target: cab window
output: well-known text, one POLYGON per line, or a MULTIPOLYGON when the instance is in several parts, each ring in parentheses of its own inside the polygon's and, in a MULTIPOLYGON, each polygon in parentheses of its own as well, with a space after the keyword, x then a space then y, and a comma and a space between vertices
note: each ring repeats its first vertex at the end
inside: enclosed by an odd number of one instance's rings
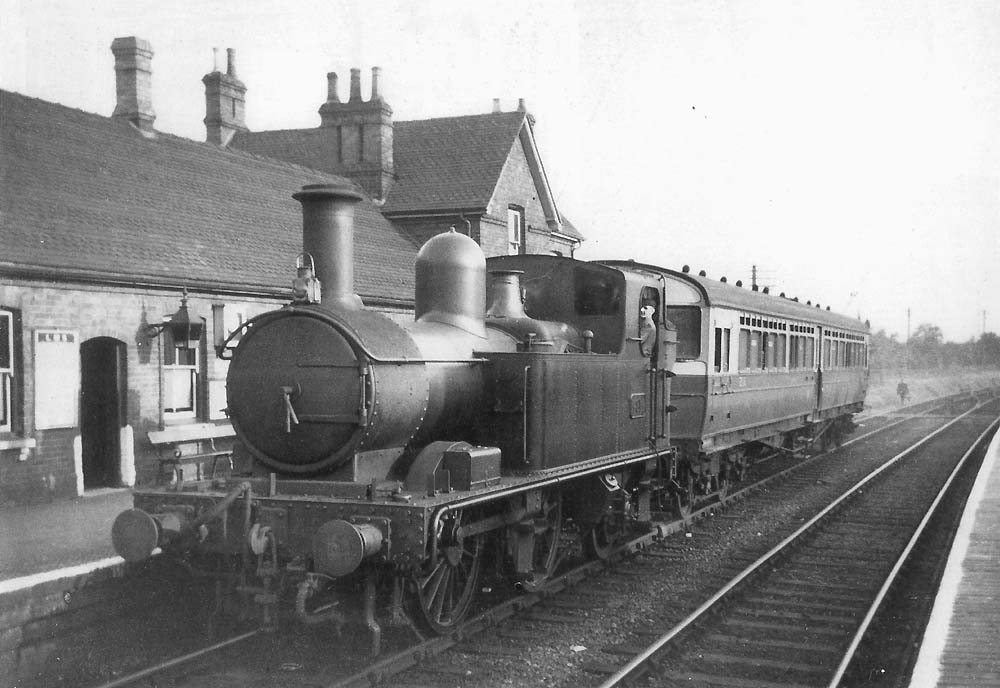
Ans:
POLYGON ((615 281, 609 276, 596 274, 585 270, 577 269, 574 274, 574 297, 576 314, 580 316, 607 315, 612 315, 620 311, 621 295, 615 281))

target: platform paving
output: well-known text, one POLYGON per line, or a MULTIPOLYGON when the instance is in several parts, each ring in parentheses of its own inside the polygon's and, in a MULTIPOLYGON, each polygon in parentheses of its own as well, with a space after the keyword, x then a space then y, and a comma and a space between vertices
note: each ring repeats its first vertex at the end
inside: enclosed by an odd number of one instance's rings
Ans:
POLYGON ((910 688, 935 688, 949 686, 1000 686, 1000 432, 994 436, 967 503, 952 546, 910 683, 910 688))
POLYGON ((105 561, 116 556, 111 544, 110 533, 111 525, 118 513, 132 506, 131 489, 124 488, 91 491, 78 498, 42 504, 0 507, 0 593, 5 587, 10 588, 12 580, 71 567, 105 561))

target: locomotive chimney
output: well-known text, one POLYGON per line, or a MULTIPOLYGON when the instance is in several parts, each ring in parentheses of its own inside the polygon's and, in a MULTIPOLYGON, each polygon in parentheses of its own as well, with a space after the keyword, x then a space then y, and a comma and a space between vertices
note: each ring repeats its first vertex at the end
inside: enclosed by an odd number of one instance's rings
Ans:
POLYGON ((526 318, 527 316, 524 310, 520 286, 520 276, 524 272, 519 270, 494 270, 489 272, 492 280, 492 296, 491 303, 486 313, 487 318, 526 318))
POLYGON ((301 190, 292 196, 302 204, 303 220, 303 251, 313 258, 317 276, 321 284, 323 302, 350 309, 358 309, 364 307, 361 299, 354 291, 353 226, 356 203, 363 197, 352 186, 331 184, 305 185, 301 190))

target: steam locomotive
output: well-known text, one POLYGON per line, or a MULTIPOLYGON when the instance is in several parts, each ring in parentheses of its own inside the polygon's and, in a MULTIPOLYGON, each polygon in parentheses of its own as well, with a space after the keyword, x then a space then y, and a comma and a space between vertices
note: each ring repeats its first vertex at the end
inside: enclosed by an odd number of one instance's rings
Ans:
POLYGON ((303 206, 303 252, 290 304, 244 323, 236 348, 219 347, 220 356, 231 356, 227 380, 228 412, 241 447, 253 460, 250 472, 213 480, 135 490, 134 508, 119 515, 111 531, 116 550, 129 562, 145 561, 156 549, 220 578, 229 594, 273 623, 287 607, 304 624, 345 624, 357 604, 378 652, 382 623, 414 619, 433 632, 446 632, 468 615, 486 569, 530 590, 552 577, 570 535, 593 557, 606 557, 631 523, 687 514, 698 501, 724 495, 727 485, 763 447, 791 448, 795 442, 843 432, 863 402, 867 366, 836 368, 840 343, 851 341, 852 362, 861 362, 868 328, 852 320, 793 302, 648 265, 619 262, 584 262, 558 256, 522 255, 486 259, 475 241, 455 231, 435 236, 420 249, 415 266, 415 318, 405 325, 364 308, 353 288, 353 212, 360 195, 348 186, 312 185, 293 195, 303 206), (833 345, 833 360, 819 358, 825 342, 833 345), (745 336, 748 358, 737 345, 745 336))

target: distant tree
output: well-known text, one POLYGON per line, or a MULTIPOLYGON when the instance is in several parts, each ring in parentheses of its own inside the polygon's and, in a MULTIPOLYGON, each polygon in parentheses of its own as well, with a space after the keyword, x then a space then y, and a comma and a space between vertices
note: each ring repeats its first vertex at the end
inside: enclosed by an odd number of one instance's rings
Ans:
POLYGON ((921 368, 942 367, 944 359, 943 342, 943 336, 941 330, 938 326, 927 323, 921 323, 908 341, 911 359, 916 366, 921 368))
POLYGON ((929 323, 923 323, 918 326, 907 343, 900 342, 896 334, 888 335, 884 329, 871 334, 869 356, 870 369, 877 375, 899 371, 905 368, 913 370, 960 367, 977 367, 1000 368, 1000 336, 992 332, 985 333, 978 338, 972 338, 965 342, 959 343, 945 341, 940 327, 929 323))
POLYGON ((992 332, 987 332, 982 334, 979 340, 975 345, 975 351, 973 356, 973 360, 982 365, 996 367, 1000 367, 1000 336, 992 332))
POLYGON ((871 335, 869 361, 871 369, 883 370, 889 368, 902 367, 905 350, 904 345, 899 342, 895 334, 887 335, 886 330, 882 329, 871 335))

